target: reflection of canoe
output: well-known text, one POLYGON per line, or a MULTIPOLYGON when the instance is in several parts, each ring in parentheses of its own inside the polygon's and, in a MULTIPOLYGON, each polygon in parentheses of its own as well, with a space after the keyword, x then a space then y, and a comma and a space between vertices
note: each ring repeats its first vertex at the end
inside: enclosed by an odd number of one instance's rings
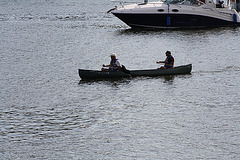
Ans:
POLYGON ((172 68, 166 69, 156 69, 138 70, 130 70, 130 74, 128 74, 122 71, 103 71, 91 70, 79 69, 79 75, 82 80, 89 79, 105 79, 124 78, 128 77, 147 76, 151 77, 167 75, 172 75, 187 74, 191 72, 192 68, 192 64, 187 64, 189 65, 184 65, 172 68))

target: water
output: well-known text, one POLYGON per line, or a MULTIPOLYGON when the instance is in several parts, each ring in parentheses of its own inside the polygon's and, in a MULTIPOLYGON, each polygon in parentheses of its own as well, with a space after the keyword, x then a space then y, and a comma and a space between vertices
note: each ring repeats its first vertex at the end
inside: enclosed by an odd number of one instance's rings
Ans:
POLYGON ((0 137, 0 159, 130 159, 240 159, 240 99, 240 83, 239 45, 240 39, 240 28, 223 28, 191 30, 137 31, 131 29, 111 14, 105 14, 109 9, 113 8, 116 4, 107 0, 72 0, 68 1, 58 0, 33 0, 11 1, 0 0, 0 44, 1 48, 0 57, 1 78, 0 76, 0 106, 1 110, 0 117, 1 124, 0 137), (144 77, 114 81, 97 81, 81 82, 78 73, 78 68, 91 69, 99 69, 110 61, 109 54, 115 52, 122 63, 129 69, 143 69, 160 67, 156 61, 165 59, 165 51, 171 49, 177 65, 193 63, 192 75, 150 78, 144 77))

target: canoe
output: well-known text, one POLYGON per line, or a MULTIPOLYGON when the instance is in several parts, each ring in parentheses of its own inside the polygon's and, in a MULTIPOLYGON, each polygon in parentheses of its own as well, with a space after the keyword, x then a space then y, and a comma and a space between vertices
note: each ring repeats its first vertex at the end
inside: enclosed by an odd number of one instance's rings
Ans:
POLYGON ((152 77, 168 75, 173 75, 188 74, 191 72, 192 68, 192 64, 188 64, 188 65, 177 66, 177 67, 165 69, 155 69, 137 70, 130 70, 130 72, 120 71, 104 71, 92 70, 80 69, 78 70, 80 78, 83 80, 85 80, 92 79, 90 80, 99 79, 114 79, 132 77, 145 76, 152 77))

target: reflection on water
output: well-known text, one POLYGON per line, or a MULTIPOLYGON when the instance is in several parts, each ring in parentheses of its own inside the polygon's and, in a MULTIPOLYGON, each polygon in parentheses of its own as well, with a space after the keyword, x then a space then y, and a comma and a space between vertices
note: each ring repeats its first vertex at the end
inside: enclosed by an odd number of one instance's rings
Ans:
POLYGON ((136 77, 126 78, 112 79, 108 79, 86 80, 80 80, 78 84, 81 85, 86 85, 103 84, 114 86, 123 85, 127 85, 132 81, 141 80, 158 79, 162 79, 164 83, 172 84, 174 80, 175 77, 182 78, 190 78, 191 74, 190 72, 190 74, 178 75, 168 75, 164 76, 150 77, 136 77))
POLYGON ((109 84, 113 86, 122 84, 129 84, 131 79, 133 78, 120 78, 118 79, 105 79, 89 80, 81 80, 79 81, 79 85, 83 84, 87 84, 90 85, 96 83, 100 83, 109 85, 109 84))
POLYGON ((226 34, 226 32, 230 32, 229 31, 233 33, 239 34, 239 27, 230 26, 228 27, 204 28, 192 28, 186 29, 182 28, 168 29, 162 29, 136 28, 118 29, 117 32, 120 35, 132 35, 137 34, 135 35, 143 34, 141 35, 148 34, 146 35, 153 34, 165 34, 174 32, 175 33, 189 35, 200 35, 198 36, 211 34, 215 35, 215 34, 219 35, 226 34))

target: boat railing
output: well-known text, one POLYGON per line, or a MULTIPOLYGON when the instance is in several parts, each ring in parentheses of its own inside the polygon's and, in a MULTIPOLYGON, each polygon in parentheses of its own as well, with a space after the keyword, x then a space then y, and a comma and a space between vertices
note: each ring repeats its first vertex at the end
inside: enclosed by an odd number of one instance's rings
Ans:
MULTIPOLYGON (((153 7, 157 7, 157 5, 162 4, 164 3, 154 2, 148 2, 147 4, 149 5, 153 5, 153 7)), ((140 8, 144 6, 145 4, 146 6, 146 3, 141 3, 136 5, 140 6, 138 7, 140 8)))
MULTIPOLYGON (((196 6, 196 7, 200 6, 205 5, 204 0, 170 0, 172 1, 167 0, 164 0, 156 2, 140 3, 135 3, 137 9, 138 8, 145 8, 147 5, 147 7, 151 7, 152 4, 152 7, 158 7, 160 5, 164 4, 168 4, 183 5, 196 6)), ((121 8, 126 9, 128 9, 128 7, 133 8, 128 5, 125 5, 123 4, 130 3, 132 2, 125 2, 121 1, 120 4, 121 8)))

